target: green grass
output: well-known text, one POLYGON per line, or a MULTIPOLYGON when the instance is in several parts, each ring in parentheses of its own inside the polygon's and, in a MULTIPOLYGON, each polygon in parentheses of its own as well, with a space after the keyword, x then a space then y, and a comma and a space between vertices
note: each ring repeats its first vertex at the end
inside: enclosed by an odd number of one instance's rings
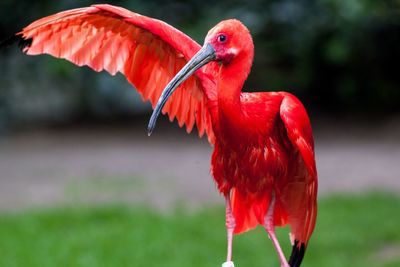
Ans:
MULTIPOLYGON (((224 259, 226 246, 223 208, 212 208, 193 214, 180 210, 168 215, 162 215, 146 208, 132 208, 124 206, 109 206, 107 207, 84 207, 29 211, 12 214, 0 214, 0 266, 9 267, 84 267, 118 267, 137 266, 150 267, 154 266, 191 267, 220 266, 224 259)), ((359 266, 400 266, 400 197, 381 194, 369 194, 354 196, 337 196, 320 200, 318 224, 302 266, 328 267, 359 266)), ((265 233, 260 228, 242 235, 236 236, 234 242, 234 259, 236 266, 242 267, 265 266, 279 266, 271 244, 265 233)), ((290 250, 287 235, 287 228, 278 233, 287 255, 290 250)))

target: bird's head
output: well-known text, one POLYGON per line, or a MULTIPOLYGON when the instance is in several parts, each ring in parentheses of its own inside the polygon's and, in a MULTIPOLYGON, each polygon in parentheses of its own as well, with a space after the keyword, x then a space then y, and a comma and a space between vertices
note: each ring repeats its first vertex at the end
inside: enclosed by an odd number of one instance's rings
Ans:
POLYGON ((148 134, 151 134, 155 127, 156 120, 167 100, 178 87, 182 83, 192 75, 197 70, 211 61, 215 61, 221 63, 222 66, 227 67, 234 65, 233 63, 240 60, 240 64, 236 64, 244 74, 247 77, 253 59, 254 51, 253 41, 248 29, 239 21, 235 19, 231 19, 220 22, 208 32, 203 46, 174 77, 164 89, 153 112, 148 125, 148 134), (248 66, 247 70, 245 66, 248 66))
POLYGON ((253 58, 253 54, 254 48, 252 38, 246 26, 245 26, 239 21, 235 19, 229 19, 221 22, 211 29, 208 33, 205 39, 204 45, 209 44, 213 48, 215 56, 214 60, 220 62, 225 65, 229 64, 235 59, 244 56, 251 61, 253 58))

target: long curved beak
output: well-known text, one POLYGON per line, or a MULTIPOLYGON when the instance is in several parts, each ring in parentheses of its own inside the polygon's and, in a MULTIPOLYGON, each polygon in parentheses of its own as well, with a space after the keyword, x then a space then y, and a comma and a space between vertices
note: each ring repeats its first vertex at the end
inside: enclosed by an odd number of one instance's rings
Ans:
POLYGON ((182 83, 187 79, 197 70, 209 62, 215 59, 215 51, 211 44, 206 43, 180 71, 176 75, 169 83, 165 88, 162 93, 152 114, 148 126, 148 135, 151 135, 155 127, 157 119, 159 115, 167 100, 178 87, 182 83))

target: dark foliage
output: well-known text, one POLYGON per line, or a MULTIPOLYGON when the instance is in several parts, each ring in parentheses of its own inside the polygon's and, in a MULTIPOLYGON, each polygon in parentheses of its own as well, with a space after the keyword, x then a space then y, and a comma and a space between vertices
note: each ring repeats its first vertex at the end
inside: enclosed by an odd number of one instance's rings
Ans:
MULTIPOLYGON (((400 1, 386 1, 363 0, 346 1, 326 0, 312 1, 308 0, 230 1, 158 1, 109 1, 110 4, 119 5, 151 17, 162 19, 185 32, 201 43, 209 28, 221 20, 234 17, 243 21, 250 29, 254 37, 256 52, 253 70, 245 86, 245 91, 285 90, 296 94, 314 114, 323 114, 360 115, 364 116, 400 113, 400 77, 399 73, 400 51, 400 1)), ((58 100, 66 103, 60 116, 61 121, 82 117, 102 118, 124 116, 136 113, 135 108, 127 108, 126 93, 116 89, 128 87, 120 77, 116 83, 110 81, 103 75, 91 74, 85 70, 78 71, 71 64, 46 58, 26 59, 13 48, 1 53, 0 82, 0 130, 5 121, 17 122, 36 113, 34 109, 26 110, 15 107, 20 105, 13 97, 17 90, 28 98, 33 94, 42 95, 43 105, 51 105, 53 100, 45 96, 50 91, 42 86, 53 87, 55 93, 68 99, 58 100), (100 85, 105 83, 113 86, 113 91, 106 90, 100 85), (45 71, 49 72, 42 75, 37 74, 45 71)), ((48 0, 34 1, 17 1, 5 0, 0 3, 0 40, 4 40, 35 19, 66 9, 83 6, 106 1, 52 1, 48 0)))

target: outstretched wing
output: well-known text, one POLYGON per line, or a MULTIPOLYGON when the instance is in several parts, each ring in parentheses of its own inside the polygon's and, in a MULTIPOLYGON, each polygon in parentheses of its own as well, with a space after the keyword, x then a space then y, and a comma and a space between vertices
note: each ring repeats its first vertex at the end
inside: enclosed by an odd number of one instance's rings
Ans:
MULTIPOLYGON (((70 10, 62 12, 37 20, 25 28, 18 34, 26 43, 24 50, 28 55, 47 54, 66 59, 79 66, 87 65, 96 71, 105 70, 113 75, 120 71, 139 92, 144 100, 149 100, 154 107, 164 87, 196 52, 200 49, 200 45, 183 33, 164 22, 134 13, 122 8, 109 5, 95 5, 90 7, 70 10)), ((205 83, 205 75, 199 71, 180 86, 171 97, 163 109, 163 114, 168 113, 170 121, 176 118, 181 128, 185 123, 188 134, 192 130, 195 123, 201 136, 207 132, 209 141, 213 143, 214 136, 212 129, 210 115, 207 108, 207 103, 205 83)))
POLYGON ((298 165, 297 177, 293 177, 293 180, 289 182, 283 194, 285 205, 288 210, 289 219, 294 237, 299 245, 299 247, 302 242, 305 247, 314 229, 317 211, 317 174, 314 149, 314 144, 311 126, 307 113, 300 101, 295 97, 288 93, 284 93, 284 97, 281 103, 280 110, 280 117, 284 124, 289 139, 295 149, 297 149, 301 157, 301 159, 298 165))

